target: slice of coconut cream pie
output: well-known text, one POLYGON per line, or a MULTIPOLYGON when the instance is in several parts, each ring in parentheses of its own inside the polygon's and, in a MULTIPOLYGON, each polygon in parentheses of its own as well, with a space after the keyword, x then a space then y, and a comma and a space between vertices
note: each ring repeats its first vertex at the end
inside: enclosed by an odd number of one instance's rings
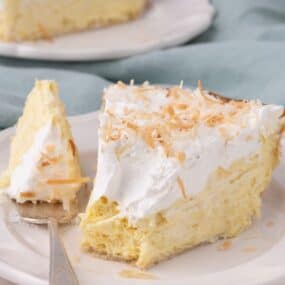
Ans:
POLYGON ((70 202, 75 199, 76 194, 82 184, 86 179, 82 178, 78 158, 77 149, 73 140, 69 124, 66 117, 64 107, 58 96, 58 89, 56 83, 52 81, 37 81, 33 90, 28 96, 22 116, 17 123, 16 132, 11 145, 9 165, 7 170, 2 176, 0 181, 1 187, 5 187, 9 196, 13 199, 20 203, 28 201, 62 202, 67 209, 70 202))
POLYGON ((268 185, 274 168, 278 164, 280 132, 284 124, 283 116, 283 106, 263 105, 258 101, 235 101, 212 95, 199 88, 193 91, 178 87, 166 88, 145 84, 141 86, 129 86, 119 83, 105 90, 103 110, 100 115, 98 163, 94 189, 86 213, 82 216, 83 248, 112 259, 131 261, 141 268, 145 268, 201 243, 214 241, 218 238, 227 238, 236 236, 250 225, 254 217, 259 215, 261 204, 260 195, 268 185))
POLYGON ((67 33, 85 30, 90 28, 104 26, 128 21, 140 15, 145 9, 147 4, 147 0, 39 0, 0 0, 0 39, 8 41, 37 40, 38 39, 50 39, 55 36, 67 33))

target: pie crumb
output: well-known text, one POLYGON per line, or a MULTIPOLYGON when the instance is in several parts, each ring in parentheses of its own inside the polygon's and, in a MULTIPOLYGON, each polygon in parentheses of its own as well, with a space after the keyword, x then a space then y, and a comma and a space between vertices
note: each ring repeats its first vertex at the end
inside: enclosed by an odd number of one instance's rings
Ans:
POLYGON ((256 247, 252 246, 247 246, 249 247, 245 247, 243 250, 243 252, 251 253, 252 252, 256 252, 257 248, 256 250, 256 247))
POLYGON ((223 241, 219 246, 218 249, 221 250, 229 250, 232 246, 232 241, 228 240, 223 241))
POLYGON ((266 224, 267 227, 273 227, 274 226, 274 222, 270 221, 269 220, 266 224))
POLYGON ((125 269, 121 271, 120 270, 119 274, 121 277, 131 279, 137 279, 152 280, 157 279, 156 277, 151 274, 147 273, 143 271, 127 269, 125 269))

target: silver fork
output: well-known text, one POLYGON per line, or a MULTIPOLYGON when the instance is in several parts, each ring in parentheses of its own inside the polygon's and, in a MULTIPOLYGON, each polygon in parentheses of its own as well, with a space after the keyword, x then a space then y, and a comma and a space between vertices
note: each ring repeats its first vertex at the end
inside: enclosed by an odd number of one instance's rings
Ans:
POLYGON ((50 260, 49 285, 79 285, 77 278, 73 270, 63 245, 58 229, 58 224, 70 223, 73 218, 78 214, 78 203, 76 201, 70 205, 69 211, 65 211, 62 206, 62 204, 56 203, 58 204, 40 203, 36 204, 30 203, 19 204, 12 202, 15 206, 21 220, 28 223, 40 225, 47 224, 49 229, 50 245, 50 260))
POLYGON ((0 194, 1 205, 3 205, 7 216, 6 217, 7 221, 22 221, 33 224, 40 225, 47 224, 49 229, 50 245, 50 252, 49 285, 80 285, 74 272, 63 245, 58 229, 58 225, 69 223, 76 217, 78 213, 84 211, 89 198, 90 192, 88 185, 87 184, 77 193, 77 199, 72 203, 71 203, 68 211, 64 210, 62 204, 38 203, 37 204, 29 203, 19 204, 11 200, 3 193, 0 194))

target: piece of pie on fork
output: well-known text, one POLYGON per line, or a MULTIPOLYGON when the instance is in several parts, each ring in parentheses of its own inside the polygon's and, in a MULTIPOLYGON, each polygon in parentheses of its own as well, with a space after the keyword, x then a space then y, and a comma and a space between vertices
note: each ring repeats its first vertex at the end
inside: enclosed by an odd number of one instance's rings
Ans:
POLYGON ((11 144, 9 164, 7 169, 2 175, 0 182, 0 188, 6 188, 7 195, 19 203, 22 203, 30 201, 35 203, 39 201, 44 202, 62 202, 65 209, 67 209, 75 198, 77 193, 81 186, 88 179, 82 177, 78 156, 77 148, 74 142, 63 104, 58 95, 58 88, 56 82, 48 80, 42 80, 36 82, 35 86, 27 98, 23 114, 18 121, 16 128, 16 132, 11 144))

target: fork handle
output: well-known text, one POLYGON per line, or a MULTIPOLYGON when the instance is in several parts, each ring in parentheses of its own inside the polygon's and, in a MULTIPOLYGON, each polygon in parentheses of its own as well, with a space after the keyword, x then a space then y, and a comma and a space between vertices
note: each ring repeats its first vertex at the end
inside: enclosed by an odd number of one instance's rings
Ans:
POLYGON ((80 285, 70 263, 59 234, 58 228, 58 224, 56 220, 51 218, 49 221, 49 225, 50 247, 50 262, 49 285, 80 285))

